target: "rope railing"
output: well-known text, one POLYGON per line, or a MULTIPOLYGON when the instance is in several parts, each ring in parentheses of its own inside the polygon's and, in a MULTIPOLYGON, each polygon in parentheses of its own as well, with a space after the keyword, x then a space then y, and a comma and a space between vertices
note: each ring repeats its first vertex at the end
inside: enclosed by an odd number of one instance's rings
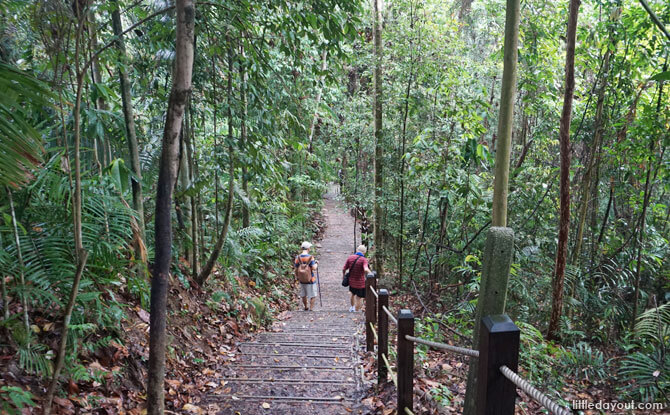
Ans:
POLYGON ((546 395, 531 385, 531 384, 509 368, 504 365, 500 367, 500 372, 520 389, 555 415, 571 415, 572 411, 558 404, 552 400, 546 395))
POLYGON ((407 335, 406 334, 405 338, 410 341, 421 344, 426 345, 433 348, 438 349, 449 351, 455 353, 477 358, 479 355, 479 351, 471 349, 454 346, 443 343, 431 341, 416 337, 407 335))
POLYGON ((396 326, 398 325, 398 321, 389 310, 386 306, 382 306, 382 310, 387 314, 389 318, 396 326))
POLYGON ((378 381, 380 385, 387 382, 389 374, 397 390, 397 408, 401 408, 405 414, 413 415, 414 352, 415 344, 420 344, 436 349, 459 354, 478 359, 477 385, 477 407, 484 410, 477 413, 487 413, 494 408, 497 414, 514 415, 516 403, 516 388, 520 389, 555 415, 572 415, 571 411, 553 401, 517 374, 520 340, 520 329, 505 315, 497 315, 487 316, 482 319, 479 340, 479 350, 450 345, 414 336, 414 317, 411 311, 405 309, 398 311, 397 319, 389 309, 389 294, 387 289, 376 289, 376 274, 366 276, 366 340, 367 351, 374 351, 374 345, 377 344, 377 365, 378 381), (388 351, 389 321, 397 326, 396 374, 395 374, 388 359, 388 351))
POLYGON ((383 359, 383 361, 390 375, 393 382, 396 387, 398 386, 396 373, 395 375, 392 368, 390 364, 386 355, 382 355, 383 359))

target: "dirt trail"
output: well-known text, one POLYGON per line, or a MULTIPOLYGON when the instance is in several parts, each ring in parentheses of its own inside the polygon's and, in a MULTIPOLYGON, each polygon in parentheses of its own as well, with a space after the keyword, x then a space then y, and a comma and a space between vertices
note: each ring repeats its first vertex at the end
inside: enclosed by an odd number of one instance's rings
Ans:
POLYGON ((293 311, 281 313, 271 332, 257 334, 251 341, 238 343, 238 353, 234 363, 228 366, 222 379, 223 393, 208 396, 207 401, 221 409, 217 414, 280 414, 284 415, 360 413, 357 403, 362 392, 359 358, 360 331, 363 327, 363 313, 348 313, 349 294, 347 289, 341 286, 341 267, 353 250, 353 219, 336 199, 336 191, 332 187, 325 197, 324 215, 328 226, 315 254, 318 259, 323 306, 319 306, 318 298, 315 311, 293 311))

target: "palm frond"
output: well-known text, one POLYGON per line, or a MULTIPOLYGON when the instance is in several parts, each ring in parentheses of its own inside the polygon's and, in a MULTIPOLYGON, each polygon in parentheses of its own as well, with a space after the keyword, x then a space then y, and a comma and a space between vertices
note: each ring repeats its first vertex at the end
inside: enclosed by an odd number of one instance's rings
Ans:
POLYGON ((30 75, 26 74, 7 64, 0 63, 0 185, 18 185, 24 183, 31 177, 30 170, 41 163, 43 150, 41 139, 41 135, 35 126, 28 109, 36 107, 48 105, 48 97, 50 93, 44 84, 30 75))

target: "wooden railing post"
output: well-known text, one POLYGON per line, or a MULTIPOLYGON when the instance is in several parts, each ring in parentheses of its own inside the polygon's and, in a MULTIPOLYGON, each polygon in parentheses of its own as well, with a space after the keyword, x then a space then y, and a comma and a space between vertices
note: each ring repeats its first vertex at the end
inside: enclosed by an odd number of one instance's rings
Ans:
POLYGON ((406 339, 405 336, 414 336, 414 317, 412 312, 407 309, 402 309, 398 315, 397 364, 397 410, 398 414, 403 414, 405 407, 413 411, 413 380, 414 358, 414 343, 406 339))
POLYGON ((384 356, 388 361, 388 336, 389 320, 387 315, 383 308, 384 306, 388 308, 389 294, 386 289, 380 289, 378 292, 378 311, 377 315, 378 327, 378 354, 377 359, 378 381, 379 386, 387 381, 388 373, 387 367, 384 361, 384 356))
POLYGON ((369 352, 374 350, 374 335, 372 330, 371 323, 376 323, 376 298, 370 289, 371 287, 376 289, 376 275, 374 272, 367 275, 365 281, 365 295, 366 339, 366 350, 369 352))
POLYGON ((516 372, 518 368, 518 358, 520 338, 520 330, 507 315, 493 315, 482 318, 481 324, 479 346, 479 358, 477 388, 477 415, 513 415, 515 410, 516 386, 502 374, 499 368, 504 365, 516 372))

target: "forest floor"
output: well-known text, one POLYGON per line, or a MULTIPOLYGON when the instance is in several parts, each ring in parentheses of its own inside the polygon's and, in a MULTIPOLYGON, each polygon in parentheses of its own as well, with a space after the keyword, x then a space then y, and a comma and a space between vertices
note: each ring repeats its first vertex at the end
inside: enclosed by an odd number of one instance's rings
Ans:
MULTIPOLYGON (((275 316, 286 310, 296 309, 298 300, 292 277, 286 277, 286 269, 278 270, 271 269, 265 270, 268 281, 261 288, 251 279, 237 275, 223 275, 229 270, 217 269, 210 280, 207 290, 200 290, 187 276, 180 279, 173 275, 168 296, 168 327, 169 343, 166 359, 166 413, 210 413, 200 406, 204 397, 221 385, 212 383, 234 359, 238 344, 269 328, 275 316)), ((92 333, 77 345, 78 353, 77 367, 62 379, 60 389, 54 399, 52 414, 59 415, 82 414, 98 414, 141 415, 146 413, 145 402, 146 371, 149 352, 149 314, 125 286, 120 286, 115 300, 123 309, 124 315, 118 327, 110 331, 102 330, 92 333)), ((22 414, 41 413, 41 400, 48 385, 46 377, 34 372, 27 372, 20 367, 16 347, 12 341, 2 341, 0 345, 0 406, 11 398, 5 391, 24 390, 34 403, 23 408, 22 414)), ((35 308, 32 312, 34 341, 56 350, 60 339, 61 310, 42 310, 35 308)), ((322 213, 313 218, 311 225, 319 236, 325 225, 322 213)), ((182 257, 178 265, 183 275, 189 275, 190 264, 182 257)), ((0 332, 0 337, 5 336, 7 332, 0 332)))

